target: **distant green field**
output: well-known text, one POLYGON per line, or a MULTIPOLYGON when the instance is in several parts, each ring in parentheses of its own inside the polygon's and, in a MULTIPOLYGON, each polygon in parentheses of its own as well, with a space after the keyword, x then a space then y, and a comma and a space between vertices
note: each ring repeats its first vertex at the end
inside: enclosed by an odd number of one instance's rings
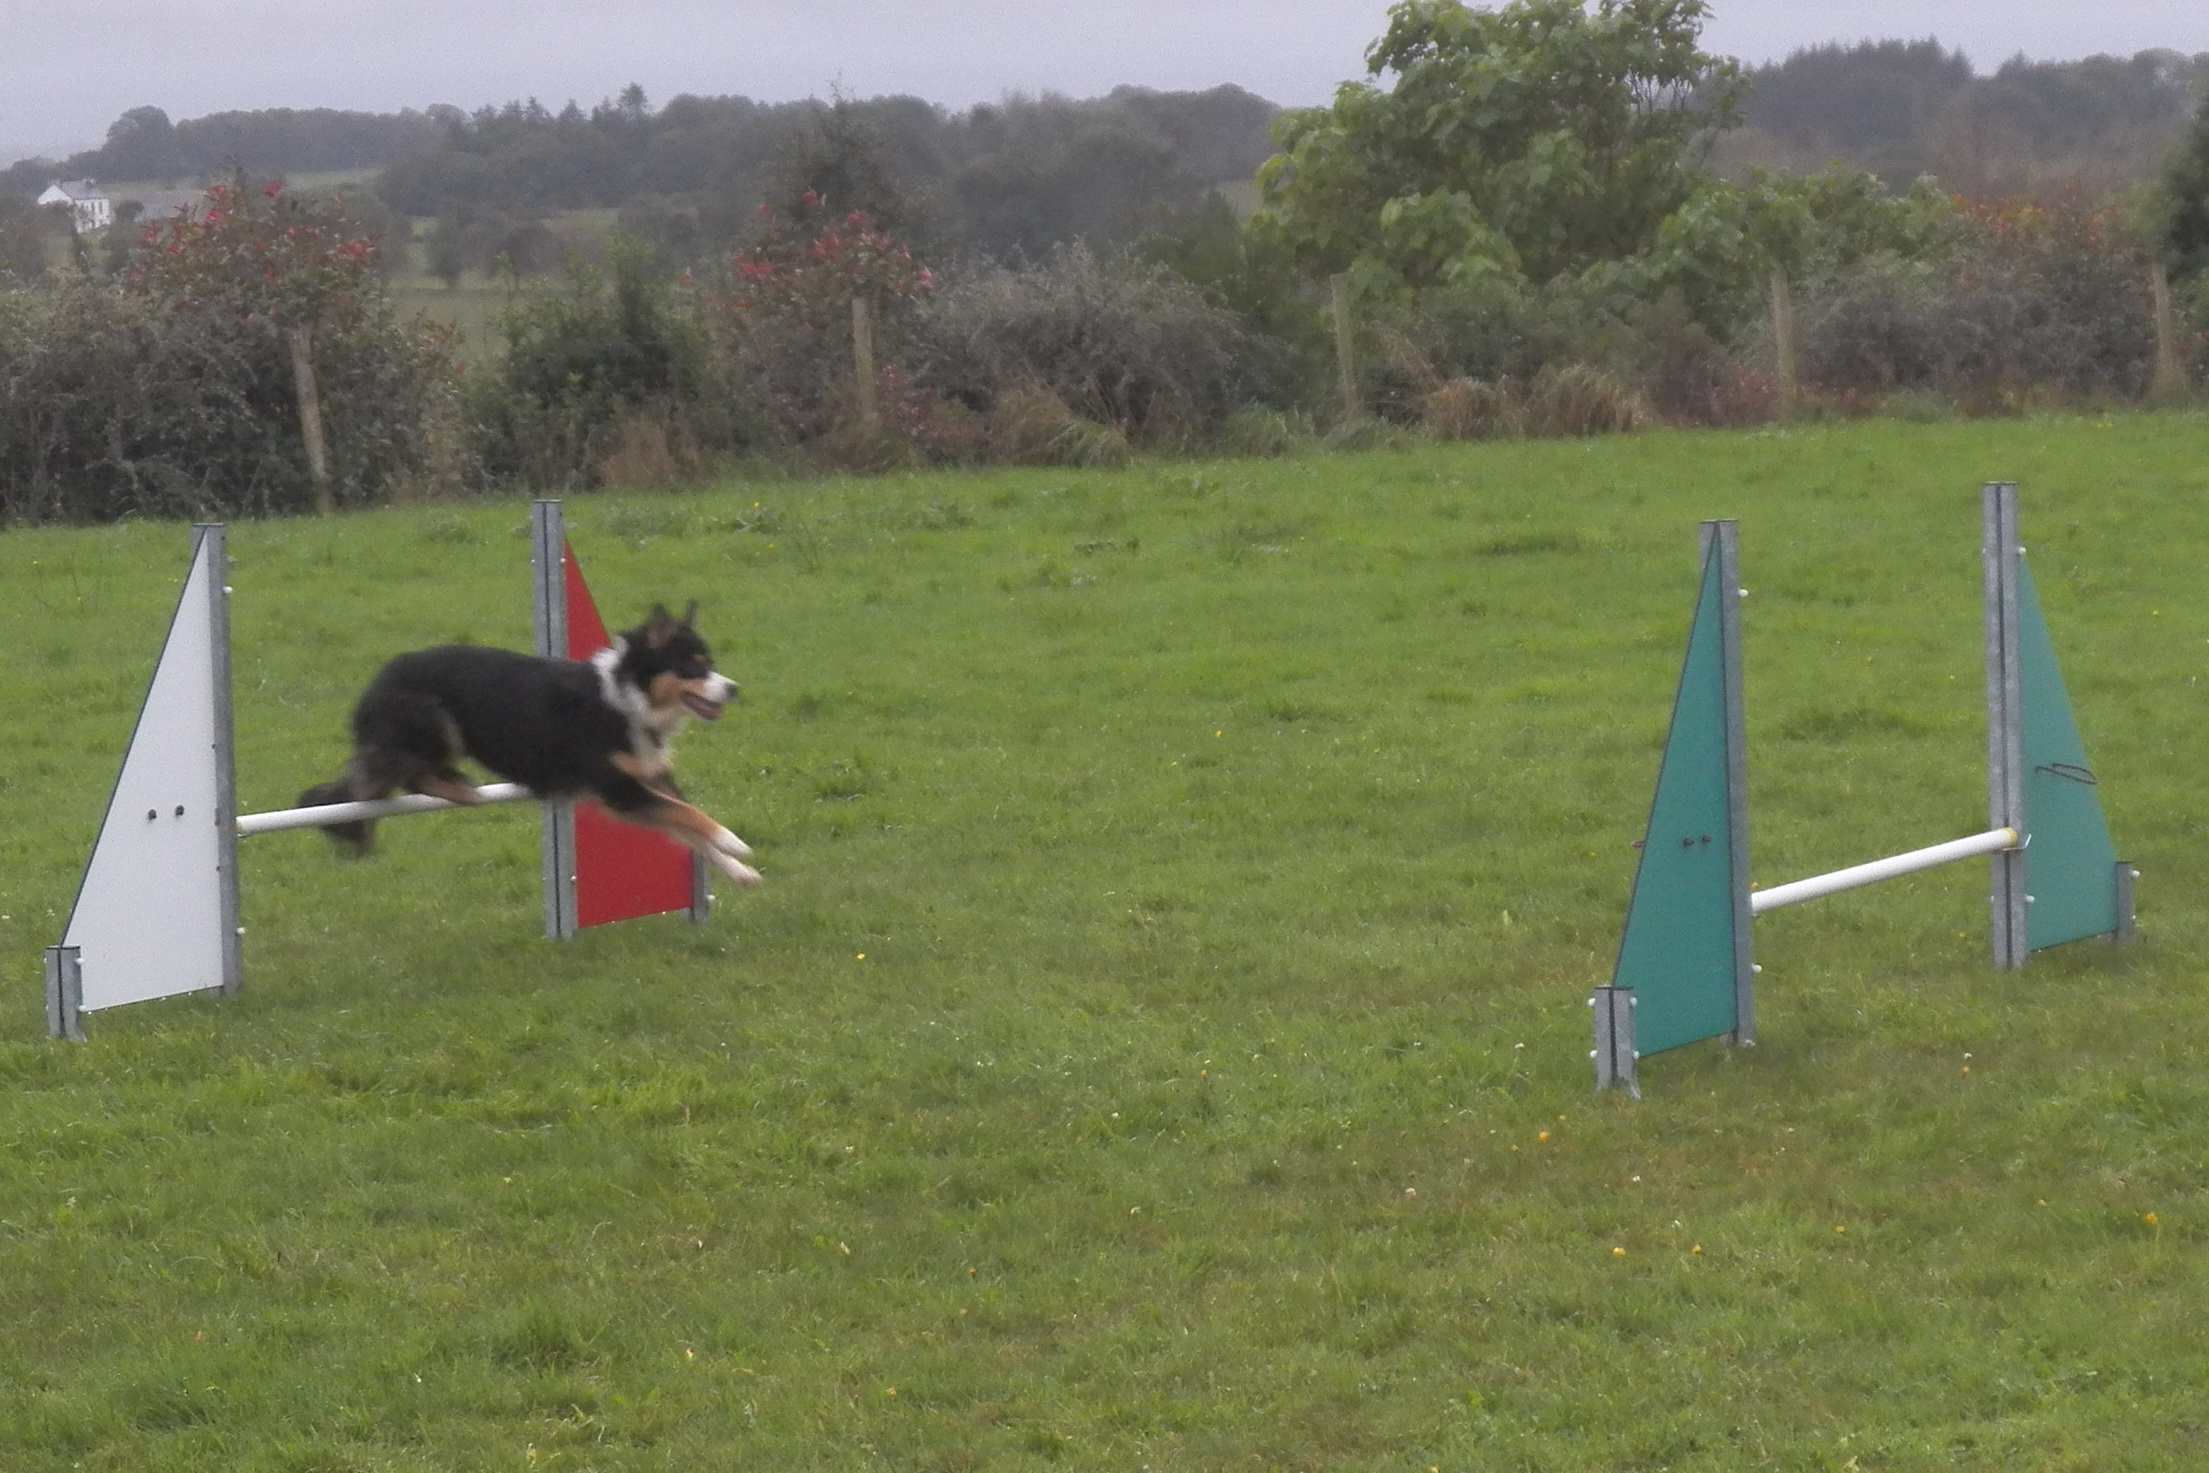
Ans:
POLYGON ((463 361, 479 363, 499 346, 498 327, 501 312, 511 299, 511 290, 470 274, 452 289, 424 274, 395 276, 391 284, 392 302, 403 316, 411 319, 416 312, 458 329, 460 336, 459 354, 463 361))
MULTIPOLYGON (((147 193, 169 193, 181 190, 200 189, 229 177, 226 173, 170 179, 117 181, 105 179, 99 181, 101 191, 113 199, 122 200, 137 197, 147 193)), ((371 183, 382 171, 377 166, 351 169, 295 172, 283 176, 286 187, 295 192, 310 192, 371 183)))
MULTIPOLYGON (((385 243, 392 265, 390 285, 393 302, 403 314, 421 313, 460 330, 462 358, 478 363, 497 347, 499 314, 513 298, 512 286, 480 271, 470 270, 450 287, 429 272, 421 238, 431 222, 413 221, 414 239, 385 243)), ((616 225, 616 211, 604 209, 560 211, 545 222, 561 242, 563 250, 582 262, 603 262, 616 225)))
MULTIPOLYGON (((641 921, 557 945, 538 939, 536 816, 514 809, 389 824, 375 860, 346 866, 311 832, 247 842, 245 994, 95 1013, 81 1047, 42 1038, 39 951, 57 937, 185 565, 179 525, 0 533, 0 1081, 0 1467, 16 1470, 936 1469, 2157 1469, 2198 1465, 2209 1433, 2209 1220, 2201 774, 2209 767, 2209 420, 2198 414, 1646 436, 1304 459, 728 485, 700 494, 571 500, 571 533, 610 619, 690 596, 749 703, 681 744, 687 788, 758 848, 764 886, 720 899, 710 925, 641 921), (1977 493, 1992 477, 2023 482, 2026 543, 2119 848, 2142 869, 2138 947, 2074 946, 2008 975, 1987 968, 1984 868, 1964 864, 1777 914, 1759 924, 1761 1048, 1695 1047, 1643 1061, 1644 1102, 1592 1096, 1586 994, 1608 975, 1693 598, 1697 519, 1742 520, 1754 871, 1767 884, 1978 830, 1985 822, 1977 493)), ((233 528, 240 776, 247 808, 279 806, 340 761, 346 703, 382 657, 439 639, 528 644, 526 508, 517 500, 233 528)))

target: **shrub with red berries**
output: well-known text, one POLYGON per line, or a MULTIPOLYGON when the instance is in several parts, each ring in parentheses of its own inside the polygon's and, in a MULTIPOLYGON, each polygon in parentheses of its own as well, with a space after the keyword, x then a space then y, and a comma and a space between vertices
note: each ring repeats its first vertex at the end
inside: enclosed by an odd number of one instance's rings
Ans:
POLYGON ((701 289, 700 305, 716 356, 731 381, 746 386, 775 435, 791 441, 814 438, 851 412, 854 386, 853 299, 865 298, 873 311, 876 375, 890 374, 916 307, 935 289, 934 277, 908 250, 861 211, 835 215, 826 202, 809 190, 793 215, 762 206, 754 244, 731 255, 721 279, 701 289))

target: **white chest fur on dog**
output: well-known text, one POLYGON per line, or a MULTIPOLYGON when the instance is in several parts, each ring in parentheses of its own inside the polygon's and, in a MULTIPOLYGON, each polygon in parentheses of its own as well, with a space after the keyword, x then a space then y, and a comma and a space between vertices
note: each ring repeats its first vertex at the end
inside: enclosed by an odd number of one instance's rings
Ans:
POLYGON ((688 719, 688 712, 678 704, 665 709, 654 709, 643 690, 617 678, 616 670, 627 646, 623 639, 594 655, 589 662, 597 675, 603 700, 626 718, 631 735, 630 754, 636 762, 635 775, 641 778, 663 777, 672 771, 671 739, 688 719))

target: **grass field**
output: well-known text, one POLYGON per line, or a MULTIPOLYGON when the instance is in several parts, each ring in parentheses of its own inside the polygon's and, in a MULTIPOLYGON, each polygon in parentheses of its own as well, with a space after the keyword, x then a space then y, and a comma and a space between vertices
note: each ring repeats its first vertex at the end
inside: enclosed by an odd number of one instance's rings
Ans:
MULTIPOLYGON (((710 925, 641 921, 557 945, 538 939, 536 816, 519 808, 390 824, 374 861, 342 865, 311 832, 248 841, 246 992, 96 1013, 81 1047, 43 1040, 38 961, 59 930, 185 564, 185 530, 152 525, 0 534, 0 1318, 0 1466, 10 1470, 943 1469, 2179 1469, 2208 1460, 2209 1102, 2201 1039, 2209 420, 2170 416, 1647 436, 1326 458, 728 486, 707 494, 572 500, 569 527, 610 619, 691 595, 749 703, 682 744, 687 786, 758 848, 765 886, 721 899, 710 925), (1607 977, 1690 611, 1698 518, 1742 519, 1754 873, 1770 884, 1984 827, 1978 484, 2021 480, 2027 545, 2119 848, 2142 868, 2140 945, 2068 947, 2008 976, 1986 966, 1984 867, 1965 864, 1774 915, 1759 925, 1761 1048, 1699 1046, 1643 1061, 1644 1102, 1592 1097, 1586 993, 1607 977)), ((233 528, 240 775, 246 808, 279 806, 337 764, 347 699, 384 655, 437 639, 528 643, 526 515, 513 501, 233 528)))

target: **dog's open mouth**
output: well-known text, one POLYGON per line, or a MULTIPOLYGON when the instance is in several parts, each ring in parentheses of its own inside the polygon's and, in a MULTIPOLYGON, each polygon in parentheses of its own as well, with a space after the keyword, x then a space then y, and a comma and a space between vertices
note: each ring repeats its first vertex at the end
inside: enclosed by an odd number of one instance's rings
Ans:
POLYGON ((718 719, 723 711, 722 703, 712 701, 698 694, 685 690, 681 696, 682 702, 692 714, 704 721, 712 722, 718 719))

